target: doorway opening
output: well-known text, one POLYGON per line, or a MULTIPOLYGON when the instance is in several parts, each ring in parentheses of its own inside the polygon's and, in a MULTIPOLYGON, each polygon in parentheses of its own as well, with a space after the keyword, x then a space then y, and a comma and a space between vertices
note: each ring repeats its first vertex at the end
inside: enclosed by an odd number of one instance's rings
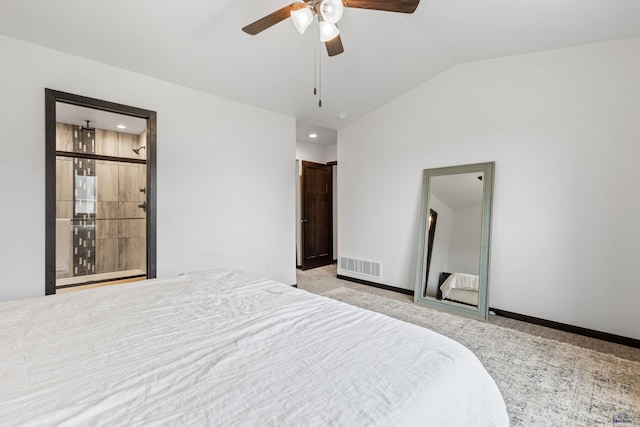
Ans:
POLYGON ((296 196, 296 268, 301 269, 309 269, 337 262, 338 250, 338 223, 337 218, 338 202, 337 198, 338 192, 337 131, 319 126, 297 121, 296 126, 295 180, 296 196))
POLYGON ((156 276, 156 230, 155 112, 46 89, 47 114, 46 169, 46 294, 53 294, 62 289, 96 287, 103 284, 152 278, 156 276))
POLYGON ((302 161, 301 188, 301 268, 305 270, 330 264, 334 261, 333 250, 333 171, 331 165, 302 161))

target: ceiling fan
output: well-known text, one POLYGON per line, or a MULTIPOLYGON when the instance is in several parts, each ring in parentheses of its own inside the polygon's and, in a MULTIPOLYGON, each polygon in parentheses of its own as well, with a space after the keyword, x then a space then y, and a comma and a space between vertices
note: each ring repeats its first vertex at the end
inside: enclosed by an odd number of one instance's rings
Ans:
POLYGON ((324 42, 329 56, 334 56, 344 52, 339 30, 336 25, 342 16, 345 7, 404 13, 413 13, 416 9, 420 0, 306 0, 290 4, 246 26, 242 30, 251 35, 255 35, 290 17, 298 31, 302 34, 314 20, 318 19, 320 34, 320 41, 324 42))

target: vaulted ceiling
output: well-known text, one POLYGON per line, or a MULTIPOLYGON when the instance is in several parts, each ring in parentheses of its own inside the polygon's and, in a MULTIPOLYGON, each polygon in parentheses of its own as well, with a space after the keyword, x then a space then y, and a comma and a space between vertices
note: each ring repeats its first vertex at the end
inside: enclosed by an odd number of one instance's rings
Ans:
POLYGON ((640 0, 422 0, 413 15, 347 8, 340 23, 341 35, 345 50, 343 54, 329 58, 323 49, 321 64, 323 107, 319 108, 314 94, 314 54, 318 44, 313 28, 301 36, 289 19, 255 36, 244 34, 242 27, 288 4, 293 0, 191 0, 179 1, 137 0, 112 0, 105 2, 78 0, 0 0, 0 33, 5 35, 292 116, 302 123, 338 129, 458 63, 546 50, 615 39, 640 36, 640 0), (346 113, 348 118, 338 119, 339 113, 346 113))

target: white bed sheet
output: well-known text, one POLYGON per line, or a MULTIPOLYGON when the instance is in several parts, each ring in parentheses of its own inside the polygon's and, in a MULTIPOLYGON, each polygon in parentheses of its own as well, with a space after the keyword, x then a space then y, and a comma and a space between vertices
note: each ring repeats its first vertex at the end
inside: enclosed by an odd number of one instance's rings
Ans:
POLYGON ((501 393, 475 356, 461 344, 423 328, 267 280, 249 280, 234 272, 210 272, 95 289, 28 300, 0 303, 0 423, 11 425, 243 425, 251 426, 324 425, 358 426, 362 425, 507 426, 508 420, 501 393))

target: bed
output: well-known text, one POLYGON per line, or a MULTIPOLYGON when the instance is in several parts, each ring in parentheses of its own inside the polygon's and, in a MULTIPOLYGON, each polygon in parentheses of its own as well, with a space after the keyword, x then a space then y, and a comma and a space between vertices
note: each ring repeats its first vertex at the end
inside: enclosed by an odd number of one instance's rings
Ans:
POLYGON ((51 296, 0 303, 0 422, 4 425, 240 425, 252 426, 323 425, 393 425, 508 426, 505 404, 497 387, 476 357, 462 345, 426 329, 269 280, 252 279, 233 271, 209 271, 51 296))
POLYGON ((480 276, 462 273, 448 273, 444 272, 440 274, 439 283, 439 290, 441 294, 441 299, 458 302, 469 305, 478 306, 478 300, 479 278, 480 276))

